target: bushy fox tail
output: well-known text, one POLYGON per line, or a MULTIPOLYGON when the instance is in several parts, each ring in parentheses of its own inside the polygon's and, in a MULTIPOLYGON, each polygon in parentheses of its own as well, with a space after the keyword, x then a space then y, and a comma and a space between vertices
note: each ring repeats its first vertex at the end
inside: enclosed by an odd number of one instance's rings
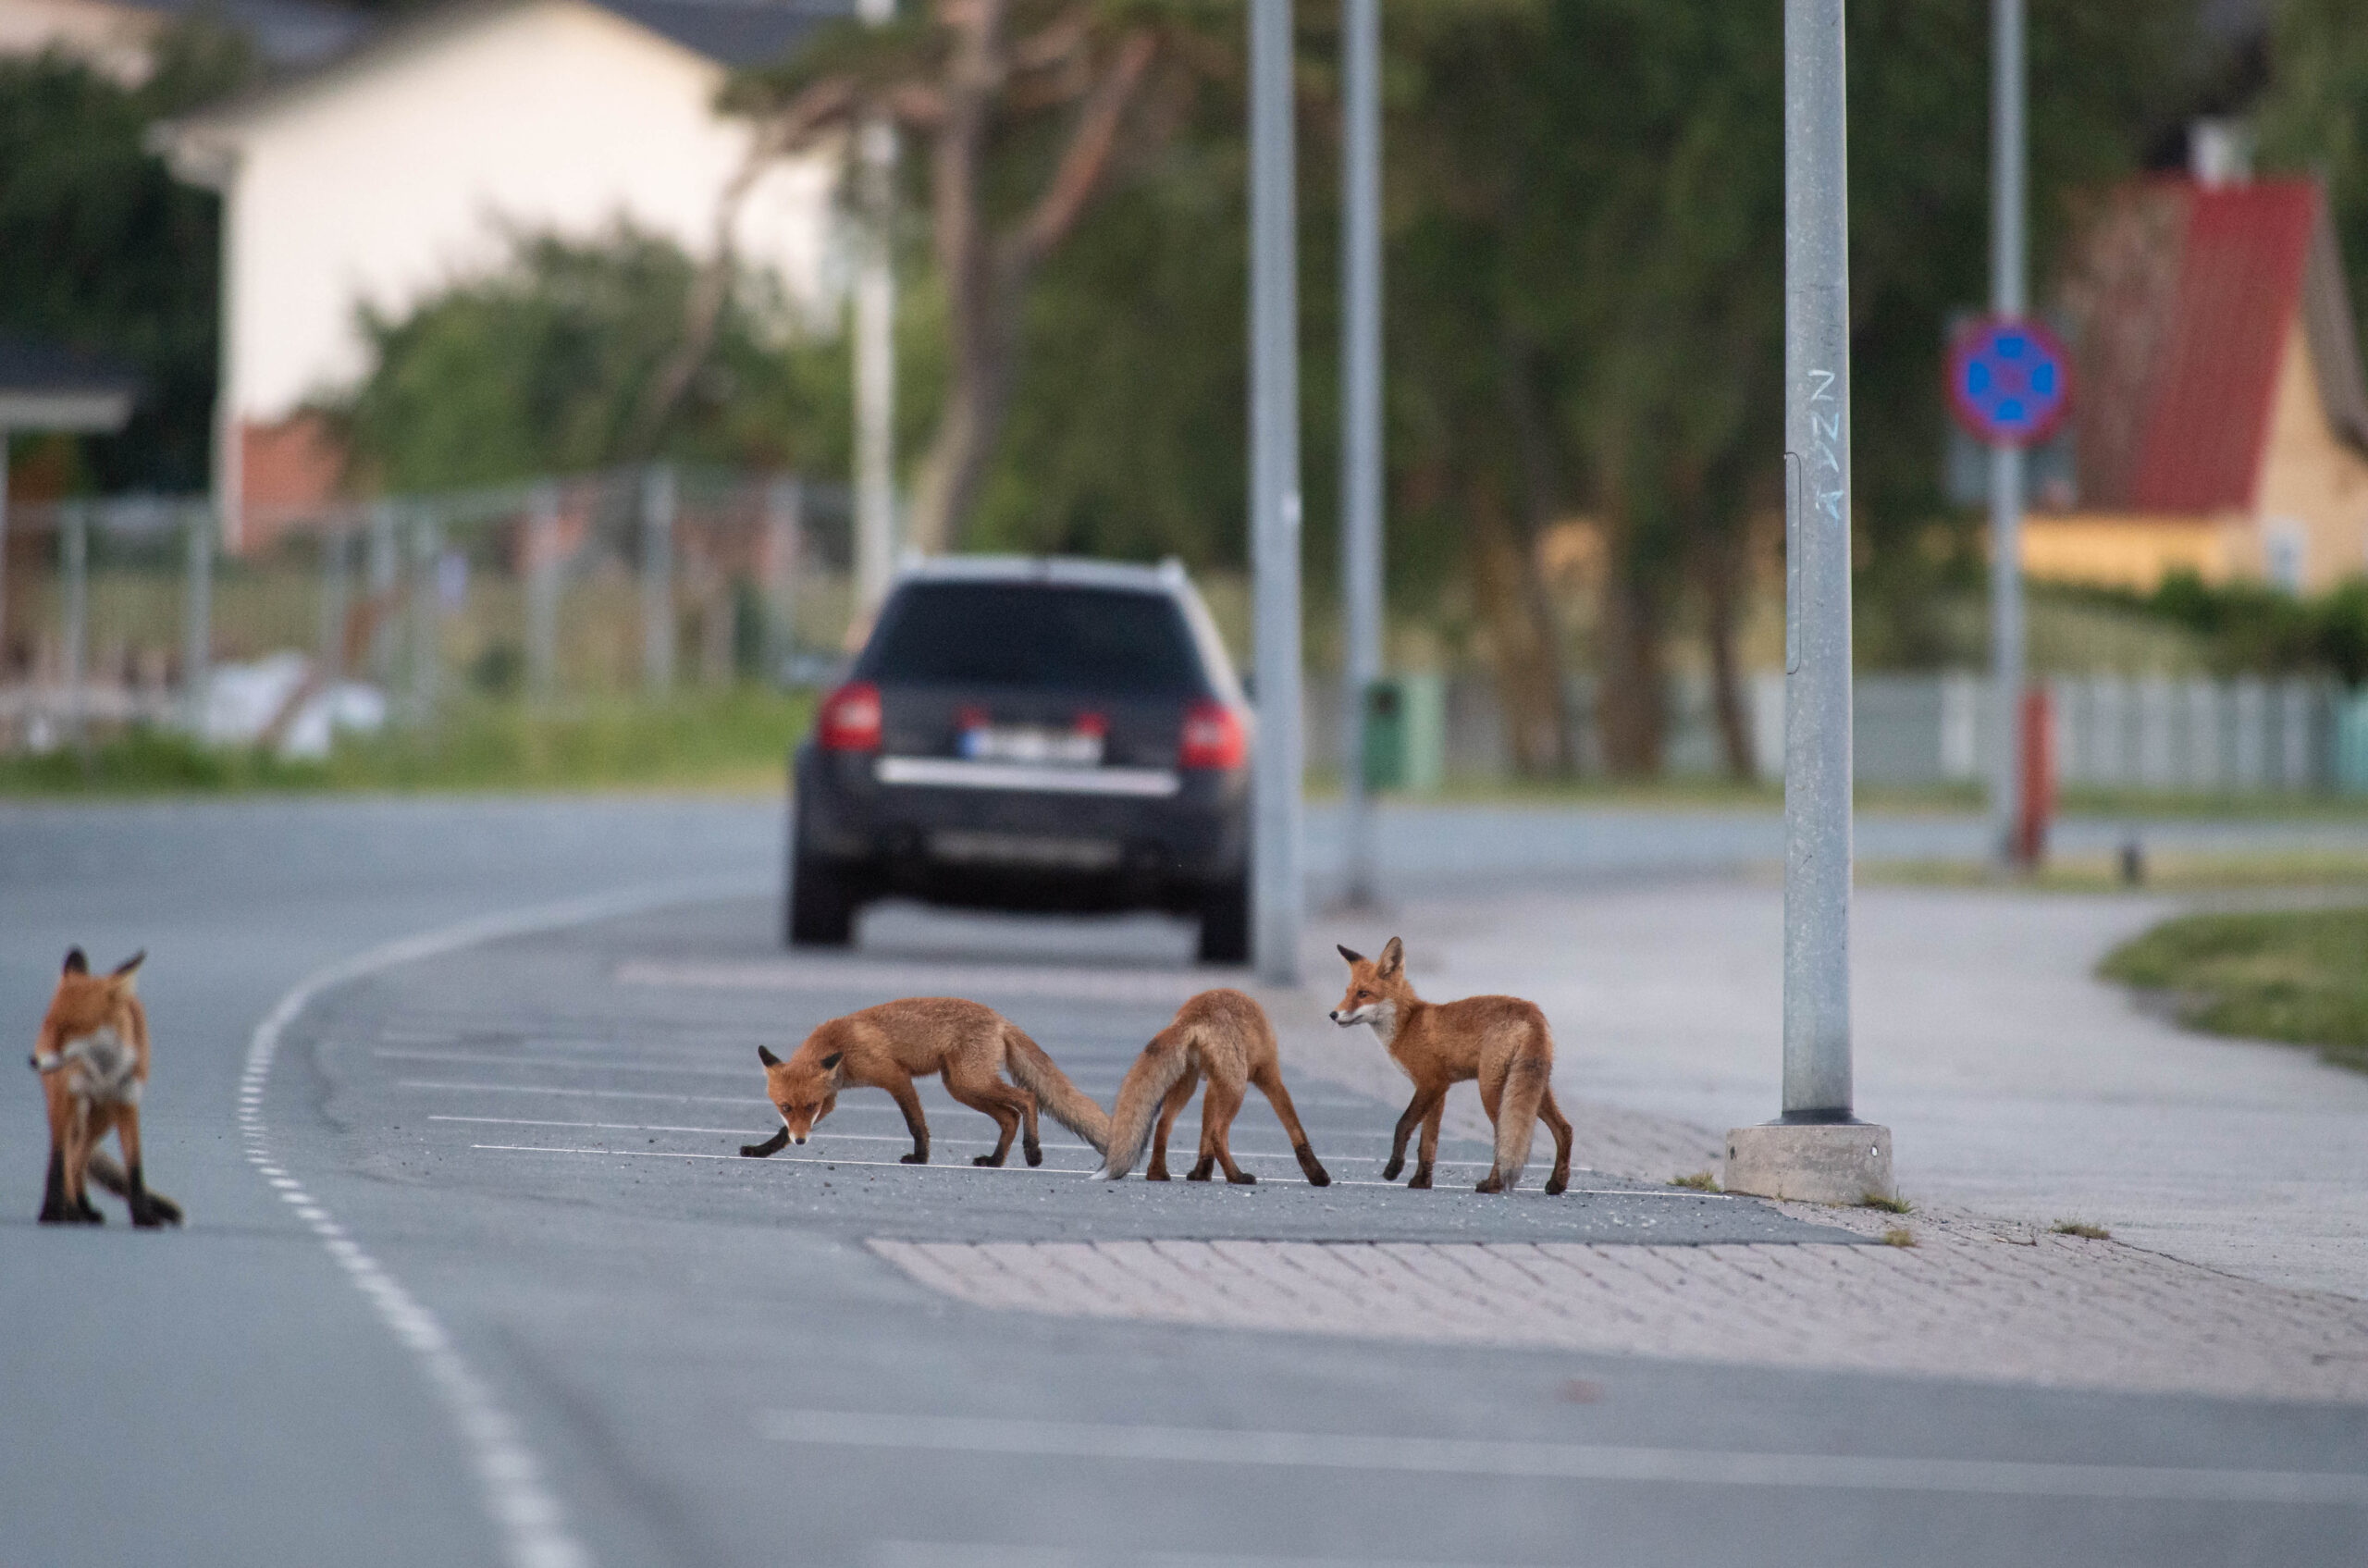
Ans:
POLYGON ((1170 1024, 1147 1045, 1126 1075, 1110 1115, 1104 1166, 1095 1175, 1102 1179, 1119 1179, 1127 1175, 1141 1154, 1167 1093, 1190 1071, 1190 1031, 1187 1025, 1170 1024))
MULTIPOLYGON (((130 1195, 130 1181, 124 1170, 112 1155, 94 1152, 86 1159, 85 1171, 87 1179, 117 1196, 129 1200, 130 1195)), ((177 1225, 183 1223, 183 1212, 175 1202, 150 1189, 146 1194, 149 1203, 166 1222, 177 1225)))
POLYGON ((1097 1154, 1106 1154, 1109 1139, 1109 1118, 1099 1105, 1073 1083, 1035 1042, 1017 1028, 1006 1025, 1004 1033, 1005 1066, 1015 1082, 1036 1097, 1040 1109, 1092 1146, 1097 1154))
POLYGON ((1511 1066, 1499 1102, 1495 1129, 1495 1154, 1494 1171, 1504 1191, 1511 1192, 1529 1160, 1540 1105, 1550 1084, 1550 1062, 1534 1057, 1519 1057, 1511 1066))

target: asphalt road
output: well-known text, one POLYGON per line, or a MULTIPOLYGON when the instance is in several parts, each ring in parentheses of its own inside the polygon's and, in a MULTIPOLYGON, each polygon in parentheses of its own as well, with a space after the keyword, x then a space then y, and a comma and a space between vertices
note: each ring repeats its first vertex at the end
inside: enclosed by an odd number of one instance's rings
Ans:
POLYGON ((1083 1152, 1049 1130, 1045 1170, 960 1166, 986 1120, 929 1095, 942 1164, 905 1168, 897 1119, 879 1094, 851 1094, 805 1159, 740 1160, 730 1151, 764 1124, 753 1053, 933 968, 1005 969, 995 1000, 1100 1095, 1193 977, 1176 927, 886 917, 859 957, 814 967, 812 984, 752 994, 662 982, 667 964, 772 952, 770 905, 729 898, 434 951, 323 989, 280 1028, 267 1074, 249 1068, 255 1028, 302 977, 387 940, 554 901, 698 881, 764 883, 779 862, 776 815, 759 808, 660 803, 273 805, 0 812, 0 1001, 29 1034, 67 942, 105 962, 143 945, 158 1052, 148 1112, 151 1179, 192 1212, 183 1233, 33 1227, 44 1134, 29 1074, 0 1126, 0 1166, 22 1189, 0 1227, 0 1564, 179 1563, 1136 1564, 2350 1562, 2368 1525, 2356 1507, 2087 1496, 2059 1482, 2083 1465, 2202 1471, 2368 1470, 2368 1413, 1048 1319, 958 1306, 917 1287, 863 1246, 873 1236, 1030 1240, 1086 1236, 1832 1240, 1753 1204, 1583 1179, 1561 1200, 1367 1188, 1394 1107, 1315 1082, 1292 1086, 1337 1185, 1306 1188, 1254 1097, 1235 1128, 1255 1188, 1089 1183, 1083 1152), (1853 1460, 2021 1463, 1990 1491, 1854 1484, 1853 1460))

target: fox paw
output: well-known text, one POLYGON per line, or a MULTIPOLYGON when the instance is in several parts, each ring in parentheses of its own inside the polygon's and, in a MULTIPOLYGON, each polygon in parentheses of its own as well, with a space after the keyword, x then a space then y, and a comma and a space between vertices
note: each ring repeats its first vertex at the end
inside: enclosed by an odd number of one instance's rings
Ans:
POLYGON ((1391 1159, 1385 1167, 1382 1175, 1383 1180, 1395 1181, 1404 1170, 1404 1160, 1400 1157, 1391 1159))
POLYGON ((900 1163, 910 1165, 927 1165, 929 1157, 926 1153, 909 1153, 900 1156, 900 1163))
POLYGON ((1042 1159, 1041 1145, 1037 1141, 1031 1139, 1026 1142, 1022 1147, 1027 1165, 1032 1167, 1041 1166, 1042 1159))
POLYGON ((1493 1171, 1476 1184, 1474 1190, 1476 1193, 1492 1194, 1503 1191, 1505 1187, 1498 1175, 1493 1171))
POLYGON ((1171 1179, 1169 1171, 1163 1166, 1147 1169, 1143 1179, 1165 1182, 1171 1179))
POLYGON ((1409 1190, 1429 1190, 1433 1187, 1432 1174, 1428 1169, 1419 1171, 1407 1184, 1409 1190))
POLYGON ((999 1167, 1004 1163, 1002 1157, 994 1154, 983 1154, 973 1157, 971 1163, 976 1167, 999 1167))
POLYGON ((1236 1171, 1228 1174, 1227 1179, 1229 1184, 1252 1185, 1256 1183, 1258 1179, 1254 1174, 1247 1171, 1236 1171))
POLYGON ((1318 1165, 1309 1168, 1306 1173, 1309 1183, 1318 1188, 1329 1186, 1332 1179, 1325 1169, 1318 1165))
POLYGON ((1197 1166, 1188 1172, 1185 1178, 1186 1181, 1205 1182, 1211 1179, 1213 1169, 1213 1165, 1204 1163, 1197 1166))
POLYGON ((760 1158, 767 1157, 770 1151, 762 1145, 749 1144, 740 1146, 739 1153, 742 1157, 760 1158))
POLYGON ((1569 1178, 1563 1175, 1558 1175, 1550 1178, 1544 1187, 1545 1193, 1549 1196, 1560 1195, 1567 1190, 1569 1178))

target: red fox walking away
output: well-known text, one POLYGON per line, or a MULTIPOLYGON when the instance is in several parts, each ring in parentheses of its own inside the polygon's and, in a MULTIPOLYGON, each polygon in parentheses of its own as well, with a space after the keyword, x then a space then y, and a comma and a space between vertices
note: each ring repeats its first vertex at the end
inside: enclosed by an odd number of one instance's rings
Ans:
POLYGON ((913 1080, 937 1073, 955 1100, 994 1117, 1000 1132, 996 1148, 971 1163, 993 1167, 1004 1164, 1016 1133, 1024 1128, 1023 1152, 1030 1167, 1040 1165, 1039 1106, 1102 1154, 1107 1142, 1107 1119, 1098 1104, 1079 1089, 1030 1037, 994 1010, 975 1002, 952 998, 911 998, 876 1006, 827 1022, 816 1029, 786 1061, 759 1045, 769 1093, 783 1126, 764 1143, 742 1146, 743 1156, 768 1157, 788 1143, 805 1144, 843 1088, 870 1087, 887 1091, 902 1111, 915 1143, 901 1163, 928 1164, 931 1138, 913 1080), (1018 1088, 1004 1082, 998 1072, 1007 1069, 1018 1088))
POLYGON ((88 1199, 87 1182, 92 1180, 127 1200, 132 1224, 145 1228, 182 1223, 182 1211, 172 1201, 145 1188, 138 1110, 150 1068, 150 1043, 145 1013, 133 986, 145 954, 136 955, 105 977, 93 977, 80 947, 68 950, 55 994, 41 1026, 30 1064, 41 1077, 46 1099, 51 1143, 40 1222, 43 1224, 101 1224, 105 1216, 88 1199), (109 1130, 115 1131, 126 1163, 120 1167, 95 1147, 109 1130))
POLYGON ((1153 1138, 1146 1179, 1167 1180, 1166 1148, 1172 1127, 1203 1075, 1209 1081, 1202 1106, 1198 1161, 1185 1179, 1209 1180, 1214 1167, 1221 1166, 1229 1183, 1250 1184, 1257 1179, 1238 1167, 1229 1152, 1228 1130, 1245 1097, 1247 1085, 1255 1084, 1269 1101, 1291 1142, 1297 1158, 1311 1185, 1327 1186, 1331 1179, 1315 1156, 1280 1075, 1276 1042, 1271 1024, 1257 1002, 1241 992, 1219 988, 1188 999, 1170 1025, 1150 1042, 1125 1077, 1111 1115, 1105 1161, 1098 1178, 1122 1179, 1141 1153, 1147 1135, 1153 1138))
POLYGON ((1347 994, 1329 1017, 1341 1027, 1368 1024, 1414 1086, 1413 1096, 1396 1126, 1385 1179, 1394 1180, 1401 1171, 1409 1135, 1419 1123, 1422 1131, 1417 1167, 1409 1188, 1430 1188, 1445 1099, 1452 1084, 1477 1079, 1484 1108, 1495 1128, 1494 1166, 1475 1190, 1481 1192, 1509 1191, 1516 1185, 1529 1159, 1536 1122, 1541 1116, 1554 1133, 1558 1156, 1544 1191, 1560 1195, 1569 1185, 1572 1127, 1556 1105, 1549 1086, 1554 1045, 1545 1018, 1536 1004, 1508 996, 1486 994, 1438 1005, 1421 1001, 1404 974, 1402 943, 1393 936, 1375 961, 1340 945, 1350 970, 1347 994))

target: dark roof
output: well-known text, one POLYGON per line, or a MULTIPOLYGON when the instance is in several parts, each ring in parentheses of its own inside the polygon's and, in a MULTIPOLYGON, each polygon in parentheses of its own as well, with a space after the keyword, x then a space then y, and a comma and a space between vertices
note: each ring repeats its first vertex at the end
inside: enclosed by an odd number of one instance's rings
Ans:
POLYGON ((0 333, 0 427, 26 430, 112 432, 122 428, 141 387, 137 374, 120 362, 45 340, 0 333))
POLYGON ((820 27, 852 14, 852 0, 591 0, 595 4, 722 64, 735 67, 758 64, 784 56, 820 27))
POLYGON ((0 334, 0 392, 24 394, 119 394, 138 391, 139 375, 121 362, 49 340, 11 334, 0 334))
POLYGON ((2311 352, 2323 411, 2339 438, 2368 449, 2368 388, 2363 388, 2360 347, 2323 193, 2313 179, 2280 179, 2208 188, 2183 177, 2148 179, 2115 193, 2086 236, 2067 290, 2067 306, 2078 321, 2077 438, 2080 504, 2097 510, 2191 514, 2251 507, 2260 477, 2280 364, 2298 315, 2311 352))
MULTIPOLYGON (((582 0, 730 68, 780 58, 828 22, 853 14, 853 0, 582 0)), ((526 4, 531 0, 451 0, 349 37, 344 46, 312 65, 250 92, 151 128, 151 144, 161 149, 194 148, 186 132, 235 125, 325 87, 365 66, 382 52, 472 24, 474 20, 526 4)), ((187 162, 176 156, 176 173, 204 185, 217 182, 204 155, 192 149, 187 162)))
POLYGON ((265 63, 276 70, 302 68, 323 62, 354 43, 375 26, 372 17, 353 9, 315 0, 125 0, 135 8, 178 18, 204 16, 245 33, 265 63))

